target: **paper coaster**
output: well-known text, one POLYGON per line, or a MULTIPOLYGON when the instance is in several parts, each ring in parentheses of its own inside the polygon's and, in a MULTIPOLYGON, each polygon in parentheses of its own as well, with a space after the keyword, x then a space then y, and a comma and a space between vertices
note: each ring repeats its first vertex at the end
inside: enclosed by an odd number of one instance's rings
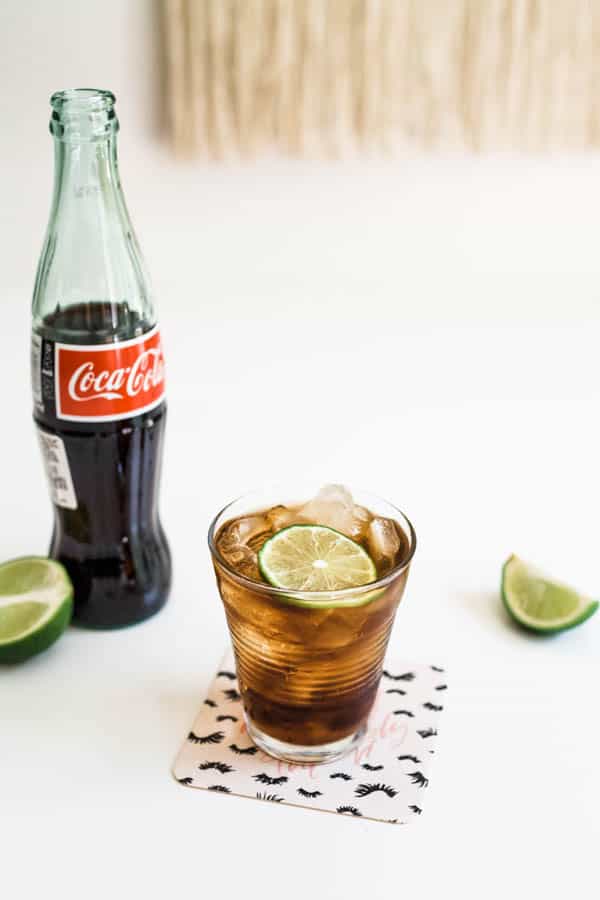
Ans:
POLYGON ((173 767, 173 775, 183 785, 212 791, 399 824, 406 823, 421 814, 429 778, 429 769, 437 743, 437 723, 444 704, 447 687, 444 669, 434 666, 387 661, 367 732, 361 743, 348 756, 332 763, 317 765, 298 765, 279 762, 255 747, 246 732, 232 651, 226 655, 173 767))

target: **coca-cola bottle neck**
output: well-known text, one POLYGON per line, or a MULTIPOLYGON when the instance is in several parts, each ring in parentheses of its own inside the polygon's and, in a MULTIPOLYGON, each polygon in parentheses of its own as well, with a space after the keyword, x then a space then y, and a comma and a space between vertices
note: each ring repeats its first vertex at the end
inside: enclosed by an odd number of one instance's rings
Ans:
POLYGON ((119 126, 114 109, 115 98, 111 93, 104 91, 86 91, 63 91, 51 98, 52 112, 50 131, 54 138, 55 170, 53 212, 58 211, 59 206, 69 206, 76 198, 79 215, 86 203, 93 208, 101 202, 108 212, 118 213, 118 205, 121 193, 118 171, 116 138, 119 126))
POLYGON ((122 193, 117 158, 118 121, 114 109, 115 99, 111 92, 85 89, 59 92, 51 97, 52 115, 50 125, 55 147, 55 172, 53 198, 47 234, 37 274, 33 304, 33 327, 50 337, 76 343, 99 343, 135 337, 152 326, 154 318, 147 274, 122 193))

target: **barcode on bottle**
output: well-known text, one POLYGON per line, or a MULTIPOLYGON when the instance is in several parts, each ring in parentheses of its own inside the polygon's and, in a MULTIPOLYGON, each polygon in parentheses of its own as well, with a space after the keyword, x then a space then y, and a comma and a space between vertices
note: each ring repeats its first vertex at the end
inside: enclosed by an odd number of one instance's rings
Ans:
POLYGON ((38 434, 52 501, 55 505, 69 509, 77 509, 77 501, 74 489, 69 465, 64 443, 60 437, 38 430, 38 434))

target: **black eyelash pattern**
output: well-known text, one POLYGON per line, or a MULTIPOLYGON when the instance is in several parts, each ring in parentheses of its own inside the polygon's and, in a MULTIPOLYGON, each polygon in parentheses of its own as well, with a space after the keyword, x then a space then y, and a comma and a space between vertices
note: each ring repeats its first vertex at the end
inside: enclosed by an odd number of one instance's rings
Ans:
POLYGON ((254 780, 263 784, 270 785, 280 785, 285 783, 289 780, 287 776, 273 777, 269 776, 267 773, 261 773, 253 776, 254 780))
POLYGON ((223 691, 226 698, 230 701, 240 701, 241 697, 240 693, 235 689, 229 689, 223 691))
MULTIPOLYGON (((286 776, 272 777, 264 771, 252 776, 253 780, 266 787, 255 794, 257 799, 278 803, 285 802, 285 797, 266 791, 267 786, 285 785, 291 780, 286 776)), ((384 793, 391 800, 398 795, 398 790, 389 784, 378 782, 374 783, 360 783, 350 790, 356 798, 364 798, 378 792, 384 793)), ((405 773, 413 785, 423 788, 429 787, 429 780, 418 767, 422 762, 416 755, 405 754, 397 757, 398 761, 409 761, 415 765, 415 769, 405 773)), ((241 694, 237 687, 237 675, 233 671, 220 670, 216 676, 235 684, 228 688, 217 691, 226 701, 238 703, 241 699, 241 694)), ((202 745, 220 744, 226 737, 222 730, 203 735, 197 734, 193 730, 188 733, 188 741, 202 745)), ((215 771, 223 775, 237 771, 233 766, 223 762, 209 760, 196 766, 201 771, 215 771)), ((416 672, 407 671, 396 674, 384 669, 382 675, 393 682, 408 683, 415 680, 416 672)), ((233 743, 227 746, 234 754, 253 756, 259 752, 255 745, 241 746, 233 743)), ((320 790, 297 787, 295 791, 300 798, 315 799, 324 795, 320 790)), ((363 813, 355 806, 347 804, 337 807, 337 813, 361 817, 363 813)), ((365 772, 383 772, 386 766, 365 762, 360 765, 365 772)), ((423 709, 438 713, 445 709, 441 704, 428 701, 421 704, 423 709)), ((220 714, 215 717, 217 723, 240 722, 239 716, 220 714)), ((384 690, 386 694, 406 697, 407 690, 395 685, 384 690)), ((429 727, 416 731, 423 740, 437 735, 437 729, 429 727)), ((231 794, 231 788, 221 784, 212 784, 206 790, 231 794)), ((393 709, 393 715, 415 718, 416 714, 411 709, 393 709)), ((352 775, 339 771, 329 775, 330 779, 353 780, 352 775)), ((195 784, 192 776, 176 779, 181 784, 188 786, 195 784)), ((203 704, 218 710, 219 702, 207 697, 203 704)), ((422 809, 417 804, 407 807, 413 815, 422 815, 422 809)), ((447 684, 443 683, 433 687, 437 693, 447 690, 447 684)), ((442 667, 430 665, 431 672, 441 673, 445 671, 442 667)), ((293 789, 293 780, 285 790, 293 789)), ((394 823, 401 820, 386 820, 394 823)))
POLYGON ((224 738, 224 733, 220 731, 214 732, 205 736, 198 736, 191 730, 188 735, 188 740, 193 743, 200 744, 213 744, 220 743, 224 738))
POLYGON ((304 797, 309 798, 315 798, 322 795, 322 792, 317 790, 313 791, 308 791, 302 788, 298 788, 297 793, 304 797))
POLYGON ((406 774, 410 777, 413 784, 416 784, 420 787, 428 787, 429 781, 420 771, 416 771, 406 774))
POLYGON ((241 755, 254 755, 258 752, 258 748, 252 745, 244 748, 239 747, 234 743, 228 746, 234 753, 241 755))
POLYGON ((417 732, 421 738, 425 739, 429 737, 437 735, 437 730, 430 728, 427 729, 419 730, 417 732))
POLYGON ((384 669, 382 674, 385 677, 395 681, 413 681, 415 677, 415 674, 411 672, 407 672, 399 675, 395 675, 391 673, 384 669))
POLYGON ((375 784, 360 784, 355 791, 355 796, 360 797, 364 797, 376 792, 384 792, 388 797, 392 798, 396 796, 397 792, 394 788, 384 784, 377 783, 375 784))
POLYGON ((199 769, 204 771, 207 770, 214 770, 218 771, 222 774, 225 774, 236 771, 232 767, 225 763, 209 761, 206 761, 198 766, 199 769))

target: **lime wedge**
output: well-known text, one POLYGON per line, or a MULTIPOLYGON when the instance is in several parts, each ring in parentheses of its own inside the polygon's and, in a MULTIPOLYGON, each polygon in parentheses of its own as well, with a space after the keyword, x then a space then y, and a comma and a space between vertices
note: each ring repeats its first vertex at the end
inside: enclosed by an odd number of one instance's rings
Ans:
MULTIPOLYGON (((264 543, 258 554, 259 569, 265 580, 275 587, 302 592, 326 592, 313 601, 297 601, 300 605, 317 606, 331 606, 325 593, 365 585, 377 580, 375 563, 360 545, 343 534, 328 527, 317 525, 293 525, 279 531, 264 543)), ((361 594, 357 598, 343 601, 347 605, 357 605, 374 599, 371 593, 366 598, 361 594)))
POLYGON ((583 596, 570 587, 550 580, 517 557, 512 555, 503 566, 501 591, 504 604, 510 615, 524 627, 541 633, 555 633, 579 625, 591 616, 598 609, 599 603, 583 596))
POLYGON ((73 588, 67 573, 60 563, 41 557, 24 557, 0 564, 0 663, 13 663, 20 662, 44 650, 57 640, 70 622, 73 605, 73 588))

